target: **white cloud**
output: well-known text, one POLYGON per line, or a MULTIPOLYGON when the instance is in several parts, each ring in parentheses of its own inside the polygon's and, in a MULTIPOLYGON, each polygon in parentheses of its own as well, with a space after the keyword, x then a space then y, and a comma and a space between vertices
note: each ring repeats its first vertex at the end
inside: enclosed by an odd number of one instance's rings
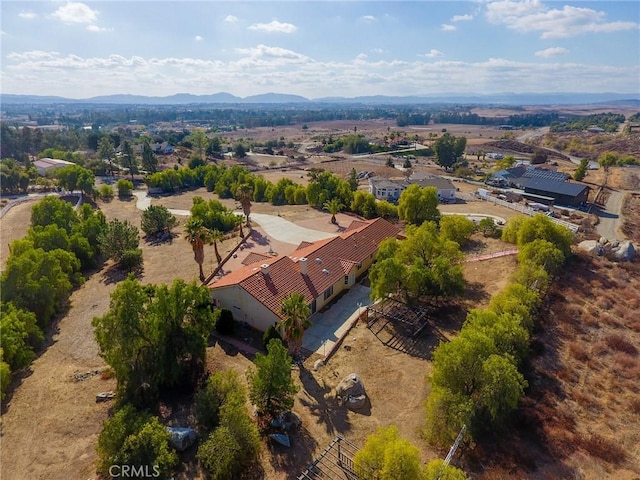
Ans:
POLYGON ((33 12, 20 12, 18 15, 20 18, 30 20, 35 18, 38 16, 33 12))
POLYGON ((81 98, 110 93, 124 93, 154 95, 169 95, 183 90, 196 94, 226 91, 243 96, 270 91, 293 93, 313 98, 337 94, 347 96, 383 94, 404 95, 408 90, 417 94, 460 93, 498 93, 504 90, 504 85, 511 85, 516 93, 529 92, 547 93, 568 91, 579 92, 615 91, 624 92, 637 92, 637 80, 640 76, 640 65, 624 66, 591 65, 554 61, 516 62, 499 58, 491 58, 480 62, 446 61, 442 57, 424 58, 411 62, 399 60, 381 61, 362 54, 348 61, 320 61, 281 47, 259 45, 255 47, 236 50, 236 59, 224 61, 193 58, 124 56, 115 54, 99 57, 84 57, 40 50, 8 53, 3 64, 3 93, 34 93, 81 98))
POLYGON ((473 15, 469 14, 465 14, 463 15, 454 15, 451 19, 452 22, 467 21, 469 21, 473 19, 473 15))
POLYGON ((367 23, 371 23, 376 21, 376 17, 372 15, 366 15, 361 17, 361 20, 367 23))
POLYGON ((59 7, 52 15, 65 23, 87 23, 92 24, 97 21, 98 11, 92 9, 84 3, 76 2, 67 2, 66 4, 59 7))
POLYGON ((442 24, 441 26, 441 30, 444 31, 453 31, 457 30, 457 27, 453 25, 447 24, 442 24))
POLYGON ((236 16, 232 15, 227 15, 227 16, 224 21, 230 23, 234 23, 238 21, 238 19, 236 16))
POLYGON ((269 33, 293 33, 298 29, 295 25, 288 23, 284 23, 274 20, 269 23, 259 23, 253 24, 248 27, 251 30, 263 31, 269 33))
POLYGON ((372 48, 370 51, 375 54, 380 54, 384 53, 384 50, 380 48, 372 48))
POLYGON ((432 49, 429 51, 430 52, 425 54, 422 56, 429 58, 434 58, 438 57, 443 56, 443 53, 440 51, 436 49, 432 49))
POLYGON ((568 49, 561 47, 551 47, 546 49, 535 52, 535 56, 545 58, 556 56, 564 55, 570 52, 568 49))
POLYGON ((88 25, 86 28, 86 30, 93 32, 104 32, 113 31, 113 29, 111 28, 101 27, 91 24, 93 25, 88 25))
POLYGON ((203 41, 203 37, 200 35, 196 35, 194 38, 195 41, 199 42, 203 41))
POLYGON ((489 22, 506 25, 510 29, 525 33, 530 32, 542 32, 540 37, 544 39, 559 38, 565 38, 588 33, 601 33, 635 29, 639 28, 638 22, 624 21, 606 22, 604 12, 582 7, 576 7, 565 4, 562 9, 550 8, 543 4, 538 0, 531 0, 524 2, 518 2, 511 0, 501 0, 489 3, 486 7, 486 15, 489 22))

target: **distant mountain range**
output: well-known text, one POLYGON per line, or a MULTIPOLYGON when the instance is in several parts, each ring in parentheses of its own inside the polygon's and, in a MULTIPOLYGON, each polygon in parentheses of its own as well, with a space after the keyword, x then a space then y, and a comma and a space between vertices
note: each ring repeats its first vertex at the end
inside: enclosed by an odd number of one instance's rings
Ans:
POLYGON ((325 97, 310 99, 296 95, 276 93, 268 93, 244 97, 239 97, 226 92, 208 95, 197 95, 182 93, 162 97, 122 94, 99 96, 83 99, 74 99, 52 96, 0 94, 0 104, 72 104, 173 105, 207 104, 337 104, 390 105, 431 104, 452 103, 461 104, 510 105, 559 105, 610 104, 640 106, 640 94, 598 93, 552 93, 546 94, 534 93, 471 94, 467 95, 457 94, 449 94, 421 96, 388 96, 380 95, 351 97, 325 97))

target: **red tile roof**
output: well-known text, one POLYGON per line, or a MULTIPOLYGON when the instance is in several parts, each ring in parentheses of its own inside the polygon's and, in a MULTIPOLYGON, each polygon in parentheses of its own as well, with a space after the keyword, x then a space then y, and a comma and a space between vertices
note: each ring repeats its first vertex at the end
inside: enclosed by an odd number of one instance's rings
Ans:
POLYGON ((244 265, 249 265, 253 263, 259 262, 263 262, 266 259, 272 258, 270 256, 262 254, 255 252, 251 252, 243 259, 241 263, 244 265))
POLYGON ((238 285, 279 316, 281 303, 291 292, 302 293, 309 303, 341 279, 345 274, 349 273, 354 265, 359 264, 376 252, 380 242, 386 238, 396 236, 400 229, 383 219, 376 219, 365 222, 357 221, 355 228, 349 228, 339 236, 300 246, 291 256, 260 259, 255 263, 239 269, 215 281, 209 288, 215 289, 228 286, 238 285), (301 274, 299 259, 307 257, 307 275, 301 274), (263 273, 261 264, 267 265, 268 274, 263 273))

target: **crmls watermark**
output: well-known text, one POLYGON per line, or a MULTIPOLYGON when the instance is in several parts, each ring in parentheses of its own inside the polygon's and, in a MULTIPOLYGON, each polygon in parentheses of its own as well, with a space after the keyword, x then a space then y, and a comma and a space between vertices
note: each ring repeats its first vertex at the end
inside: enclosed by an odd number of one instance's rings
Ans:
POLYGON ((141 478, 143 479, 160 478, 160 467, 157 465, 149 466, 151 465, 111 465, 109 468, 109 475, 113 478, 141 478))

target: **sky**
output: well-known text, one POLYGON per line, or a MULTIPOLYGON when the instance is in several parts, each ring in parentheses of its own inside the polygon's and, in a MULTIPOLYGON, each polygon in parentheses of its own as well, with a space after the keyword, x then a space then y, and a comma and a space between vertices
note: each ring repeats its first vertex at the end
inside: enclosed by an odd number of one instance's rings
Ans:
POLYGON ((100 95, 121 94, 164 96, 178 93, 207 94, 226 92, 242 97, 269 92, 296 94, 309 98, 374 95, 404 96, 417 95, 515 93, 628 93, 640 96, 640 1, 545 1, 541 0, 407 1, 189 1, 1 1, 0 6, 0 92, 5 93, 87 98, 100 95))

